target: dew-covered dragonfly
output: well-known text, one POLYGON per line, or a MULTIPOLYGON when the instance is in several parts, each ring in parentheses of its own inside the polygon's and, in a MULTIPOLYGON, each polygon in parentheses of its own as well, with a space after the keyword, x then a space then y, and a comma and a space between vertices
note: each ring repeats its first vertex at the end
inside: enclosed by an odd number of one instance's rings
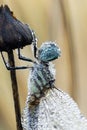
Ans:
POLYGON ((28 80, 28 94, 26 102, 26 105, 23 111, 22 118, 22 125, 24 129, 25 130, 86 130, 87 128, 87 120, 81 113, 78 107, 78 106, 72 98, 67 94, 59 89, 60 88, 55 87, 55 70, 53 65, 51 62, 59 57, 60 57, 61 53, 60 49, 55 42, 50 42, 52 41, 43 43, 39 49, 37 49, 37 59, 34 63, 32 67, 30 68, 30 72, 28 80))
POLYGON ((69 95, 59 89, 58 90, 55 86, 55 70, 53 64, 50 62, 60 57, 61 53, 60 49, 55 42, 53 42, 49 41, 42 44, 40 48, 37 48, 37 39, 34 32, 30 29, 28 25, 22 23, 14 17, 13 13, 12 13, 8 7, 9 6, 1 6, 0 9, 0 51, 4 62, 6 67, 8 70, 23 69, 29 69, 30 71, 28 82, 28 94, 25 108, 23 112, 22 119, 22 125, 25 130, 87 130, 87 120, 81 113, 77 105, 69 95), (25 66, 14 67, 9 65, 5 60, 4 56, 3 55, 3 51, 7 52, 10 50, 15 50, 13 49, 18 49, 18 55, 19 59, 23 60, 34 63, 31 67, 25 66), (34 62, 32 59, 21 56, 20 49, 27 45, 33 45, 33 53, 36 60, 34 62))

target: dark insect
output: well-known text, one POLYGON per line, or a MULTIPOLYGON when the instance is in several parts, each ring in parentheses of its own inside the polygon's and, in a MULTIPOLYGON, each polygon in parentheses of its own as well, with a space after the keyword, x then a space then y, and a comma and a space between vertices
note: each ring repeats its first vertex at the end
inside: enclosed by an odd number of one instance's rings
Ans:
POLYGON ((34 48, 34 55, 36 58, 36 47, 37 39, 33 30, 31 30, 29 26, 26 24, 24 24, 18 20, 14 17, 13 12, 12 13, 7 5, 4 6, 1 6, 0 9, 0 51, 5 64, 8 70, 9 68, 8 69, 7 64, 4 59, 3 53, 2 53, 3 51, 8 52, 11 50, 18 49, 18 55, 19 59, 28 61, 32 62, 32 60, 28 58, 21 56, 20 52, 20 48, 23 48, 24 46, 33 44, 34 48))

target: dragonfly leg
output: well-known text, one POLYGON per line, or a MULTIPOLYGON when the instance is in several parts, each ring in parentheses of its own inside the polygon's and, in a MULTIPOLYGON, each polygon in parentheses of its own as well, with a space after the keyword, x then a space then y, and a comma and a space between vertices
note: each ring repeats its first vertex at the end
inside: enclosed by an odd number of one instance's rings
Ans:
POLYGON ((32 30, 33 41, 32 41, 34 53, 34 57, 37 59, 38 58, 37 55, 37 49, 38 51, 37 44, 37 39, 34 31, 32 30))
POLYGON ((32 59, 28 58, 25 57, 21 55, 20 48, 18 48, 18 57, 21 61, 22 60, 30 62, 31 62, 35 63, 34 62, 32 59))
POLYGON ((9 70, 13 70, 24 69, 28 69, 33 67, 23 66, 9 66, 11 65, 7 62, 5 60, 3 53, 1 51, 1 55, 4 63, 8 71, 9 70))

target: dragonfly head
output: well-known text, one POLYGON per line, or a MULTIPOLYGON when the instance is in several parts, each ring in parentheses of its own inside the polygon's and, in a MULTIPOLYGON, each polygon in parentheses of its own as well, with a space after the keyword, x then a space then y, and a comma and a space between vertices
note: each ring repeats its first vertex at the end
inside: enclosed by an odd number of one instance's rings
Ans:
POLYGON ((61 56, 61 50, 60 49, 55 42, 49 41, 44 43, 43 43, 39 49, 38 52, 38 60, 42 61, 43 62, 49 62, 56 59, 61 56))

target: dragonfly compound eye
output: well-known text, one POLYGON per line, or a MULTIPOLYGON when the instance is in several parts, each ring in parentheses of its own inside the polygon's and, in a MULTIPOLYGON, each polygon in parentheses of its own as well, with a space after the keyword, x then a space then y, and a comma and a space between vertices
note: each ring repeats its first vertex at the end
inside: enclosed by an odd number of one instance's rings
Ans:
POLYGON ((61 57, 61 50, 60 49, 55 42, 52 42, 51 41, 43 43, 38 51, 38 58, 40 61, 47 62, 57 59, 60 55, 61 57))

